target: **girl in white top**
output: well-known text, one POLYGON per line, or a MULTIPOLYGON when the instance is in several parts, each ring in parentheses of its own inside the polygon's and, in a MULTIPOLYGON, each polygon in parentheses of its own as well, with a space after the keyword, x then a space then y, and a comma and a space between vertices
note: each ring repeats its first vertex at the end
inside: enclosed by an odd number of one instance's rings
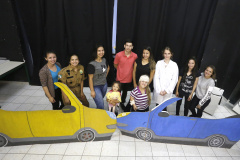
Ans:
POLYGON ((166 46, 162 53, 164 58, 163 60, 158 61, 156 65, 156 69, 153 83, 154 85, 154 94, 156 102, 157 105, 162 103, 165 100, 171 97, 174 89, 178 80, 178 67, 176 63, 171 60, 173 54, 170 48, 166 46))

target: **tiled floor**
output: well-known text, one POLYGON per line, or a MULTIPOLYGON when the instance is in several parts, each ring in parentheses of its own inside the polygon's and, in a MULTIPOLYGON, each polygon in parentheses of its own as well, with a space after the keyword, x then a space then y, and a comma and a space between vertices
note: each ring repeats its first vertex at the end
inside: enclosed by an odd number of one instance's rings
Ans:
MULTIPOLYGON (((6 147, 0 147, 0 160, 75 160, 233 160, 240 160, 240 141, 230 149, 220 148, 214 148, 198 146, 183 145, 159 143, 146 142, 133 138, 122 135, 119 130, 116 130, 110 141, 106 141, 90 142, 86 143, 82 142, 50 144, 42 144, 18 146, 6 147)), ((4 110, 20 111, 27 110, 50 110, 52 107, 48 99, 44 96, 44 92, 40 86, 31 86, 24 82, 6 82, 0 81, 0 104, 4 110)), ((233 111, 223 106, 219 106, 213 116, 204 113, 203 118, 212 118, 210 119, 223 118, 235 114, 233 111)), ((89 88, 84 88, 84 91, 90 103, 90 106, 94 108, 95 106, 93 99, 90 96, 90 92, 89 88)), ((168 108, 170 114, 175 114, 175 103, 168 108)), ((150 108, 154 107, 154 102, 153 102, 150 108)), ((107 109, 107 105, 105 102, 105 109, 107 109)), ((183 113, 181 109, 181 116, 183 113)))

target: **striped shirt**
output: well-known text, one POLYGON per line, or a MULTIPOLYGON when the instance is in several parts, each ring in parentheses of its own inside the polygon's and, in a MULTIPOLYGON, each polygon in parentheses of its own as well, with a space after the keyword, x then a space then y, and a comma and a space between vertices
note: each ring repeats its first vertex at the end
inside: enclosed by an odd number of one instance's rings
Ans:
POLYGON ((134 98, 135 104, 138 110, 145 110, 148 106, 148 97, 145 91, 145 95, 144 93, 143 95, 139 89, 139 87, 137 87, 131 91, 130 96, 132 96, 134 98))

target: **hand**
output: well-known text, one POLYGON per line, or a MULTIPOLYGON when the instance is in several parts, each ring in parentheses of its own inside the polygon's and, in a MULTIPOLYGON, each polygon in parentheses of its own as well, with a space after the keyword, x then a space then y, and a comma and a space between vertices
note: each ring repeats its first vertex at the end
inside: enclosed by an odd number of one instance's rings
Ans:
POLYGON ((191 101, 192 97, 192 94, 190 94, 187 100, 190 101, 191 101))
POLYGON ((175 96, 178 97, 179 97, 179 93, 180 92, 176 91, 175 96))
POLYGON ((85 96, 83 92, 81 92, 80 95, 81 98, 84 98, 85 96))
POLYGON ((96 96, 95 91, 91 91, 91 97, 94 98, 95 98, 95 94, 96 96))
POLYGON ((164 96, 164 91, 161 91, 160 94, 162 96, 164 96))
POLYGON ((133 105, 133 106, 134 111, 138 110, 137 109, 136 105, 133 105))
POLYGON ((53 97, 49 97, 49 101, 52 103, 55 103, 56 102, 54 98, 53 97))
POLYGON ((197 108, 200 109, 201 109, 201 107, 198 103, 197 108))

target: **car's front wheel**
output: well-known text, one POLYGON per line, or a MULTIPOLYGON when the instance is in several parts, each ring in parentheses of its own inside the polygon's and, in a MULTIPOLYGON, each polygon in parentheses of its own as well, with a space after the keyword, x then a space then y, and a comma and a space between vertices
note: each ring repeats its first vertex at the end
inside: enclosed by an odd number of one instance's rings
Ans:
POLYGON ((152 139, 152 135, 151 131, 150 131, 146 129, 140 129, 136 131, 136 136, 140 139, 146 141, 148 141, 152 139))
POLYGON ((84 142, 93 141, 95 139, 95 135, 93 131, 89 130, 83 130, 85 131, 81 131, 78 135, 77 137, 79 141, 84 142))
POLYGON ((8 142, 7 138, 4 136, 0 134, 0 147, 6 146, 8 142))
POLYGON ((213 147, 220 147, 224 144, 226 140, 224 136, 220 135, 214 135, 210 137, 208 141, 208 146, 213 147))

